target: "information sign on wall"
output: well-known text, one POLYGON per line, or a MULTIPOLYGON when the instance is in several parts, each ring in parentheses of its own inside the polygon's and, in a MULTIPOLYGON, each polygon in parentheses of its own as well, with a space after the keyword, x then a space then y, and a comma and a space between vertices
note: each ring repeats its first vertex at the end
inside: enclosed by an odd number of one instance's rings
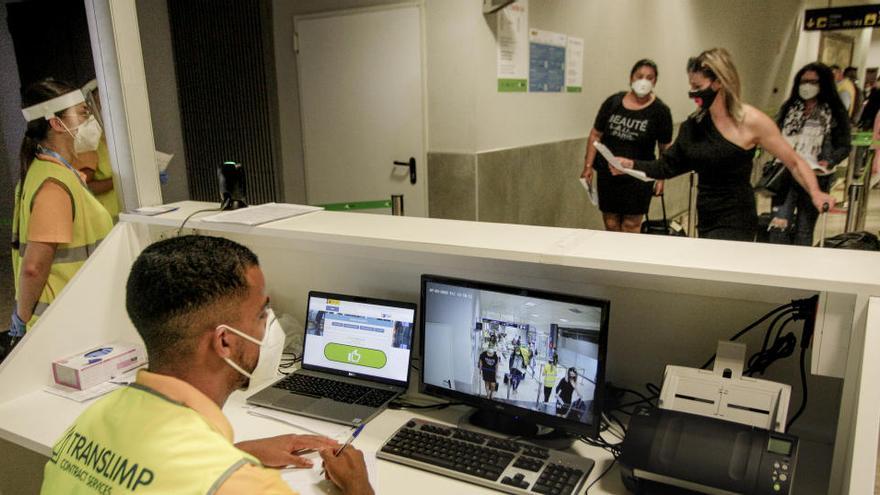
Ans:
POLYGON ((569 36, 567 39, 566 58, 566 81, 565 83, 567 92, 581 92, 583 81, 583 63, 584 43, 583 39, 569 36))
POLYGON ((806 10, 805 14, 804 31, 822 31, 867 28, 877 28, 880 24, 880 4, 817 9, 806 10))
POLYGON ((566 35, 537 29, 529 29, 529 92, 560 92, 564 90, 566 70, 566 45, 567 39, 566 35))
POLYGON ((497 12, 497 79, 499 92, 526 92, 528 88, 527 82, 528 74, 528 0, 520 0, 497 12))

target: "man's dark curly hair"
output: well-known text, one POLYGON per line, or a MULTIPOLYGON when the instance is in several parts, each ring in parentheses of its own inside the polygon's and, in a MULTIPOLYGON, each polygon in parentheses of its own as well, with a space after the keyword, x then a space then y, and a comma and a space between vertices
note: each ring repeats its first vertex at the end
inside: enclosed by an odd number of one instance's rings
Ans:
POLYGON ((126 307, 129 317, 143 340, 153 369, 172 367, 192 352, 197 337, 206 329, 236 319, 239 312, 239 302, 247 296, 249 287, 245 274, 250 267, 259 265, 256 255, 246 247, 225 238, 194 235, 188 235, 159 241, 147 247, 134 262, 127 282, 126 307))

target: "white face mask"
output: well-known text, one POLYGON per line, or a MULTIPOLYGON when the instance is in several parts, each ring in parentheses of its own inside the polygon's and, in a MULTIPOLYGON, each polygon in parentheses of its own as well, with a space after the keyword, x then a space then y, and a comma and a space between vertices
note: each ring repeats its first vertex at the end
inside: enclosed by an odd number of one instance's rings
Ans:
MULTIPOLYGON (((239 330, 225 324, 221 324, 216 328, 223 328, 237 335, 262 348, 265 344, 266 333, 264 333, 263 341, 254 338, 239 330)), ((244 370, 244 369, 229 358, 224 357, 223 359, 228 365, 247 378, 251 380, 253 371, 249 372, 244 370)), ((259 355, 258 357, 258 363, 259 361, 259 355)))
POLYGON ((98 148, 102 134, 102 130, 100 125, 95 117, 92 114, 88 119, 72 130, 67 127, 62 120, 61 122, 67 131, 74 139, 74 150, 76 154, 94 151, 98 148))
POLYGON ((631 88, 636 95, 641 98, 646 96, 652 92, 653 88, 653 84, 650 80, 646 79, 639 79, 631 83, 631 88))
POLYGON ((799 84, 799 95, 802 99, 807 100, 814 98, 820 93, 820 89, 818 84, 811 83, 799 84))

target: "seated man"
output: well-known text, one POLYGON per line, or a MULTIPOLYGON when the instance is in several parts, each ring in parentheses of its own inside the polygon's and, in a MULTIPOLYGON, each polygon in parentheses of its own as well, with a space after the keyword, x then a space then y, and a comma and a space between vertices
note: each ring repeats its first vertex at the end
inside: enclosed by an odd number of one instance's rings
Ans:
POLYGON ((131 320, 144 341, 149 359, 149 371, 140 371, 134 384, 109 394, 89 407, 57 442, 45 470, 42 494, 136 493, 141 494, 289 494, 294 493, 282 480, 278 471, 267 467, 310 466, 312 462, 295 454, 304 449, 320 450, 327 476, 348 495, 373 495, 361 452, 350 446, 334 457, 335 441, 323 437, 293 434, 232 444, 233 430, 220 409, 233 391, 246 386, 257 363, 265 332, 268 301, 263 275, 255 255, 248 249, 227 239, 201 236, 183 236, 160 241, 146 248, 134 263, 127 284, 126 307, 131 320))

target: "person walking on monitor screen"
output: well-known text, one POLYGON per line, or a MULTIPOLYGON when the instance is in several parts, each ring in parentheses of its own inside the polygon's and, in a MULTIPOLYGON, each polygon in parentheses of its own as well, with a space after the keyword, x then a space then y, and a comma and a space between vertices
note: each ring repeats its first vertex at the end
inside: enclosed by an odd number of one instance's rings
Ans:
POLYGON ((565 417, 571 408, 572 404, 573 395, 577 395, 580 400, 581 396, 577 389, 577 370, 573 367, 568 368, 566 376, 562 378, 556 388, 556 396, 557 400, 556 411, 557 416, 565 417))
POLYGON ((542 370, 542 375, 544 387, 544 404, 548 402, 557 378, 558 362, 558 355, 554 353, 551 360, 548 361, 544 366, 542 370))
POLYGON ((480 354, 478 361, 478 369, 482 375, 482 378, 485 385, 486 394, 487 398, 492 399, 497 389, 497 373, 499 358, 495 351, 494 346, 489 346, 485 351, 480 354))

